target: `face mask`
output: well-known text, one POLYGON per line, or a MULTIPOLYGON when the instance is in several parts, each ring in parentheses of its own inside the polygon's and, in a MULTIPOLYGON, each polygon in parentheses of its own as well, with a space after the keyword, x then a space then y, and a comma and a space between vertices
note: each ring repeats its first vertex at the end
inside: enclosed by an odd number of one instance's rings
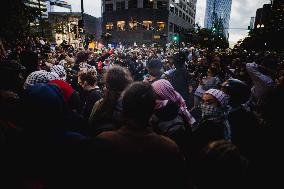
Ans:
POLYGON ((222 109, 213 105, 203 104, 201 104, 202 118, 207 117, 219 117, 223 115, 222 109))

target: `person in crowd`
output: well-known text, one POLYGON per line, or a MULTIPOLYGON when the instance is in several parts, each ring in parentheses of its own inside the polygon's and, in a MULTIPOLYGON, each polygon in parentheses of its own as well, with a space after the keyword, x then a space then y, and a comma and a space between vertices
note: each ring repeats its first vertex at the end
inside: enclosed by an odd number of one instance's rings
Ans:
POLYGON ((197 188, 200 189, 218 188, 222 189, 229 188, 235 189, 242 188, 249 188, 248 182, 248 177, 249 161, 243 156, 239 150, 235 145, 228 141, 223 140, 219 140, 210 142, 201 152, 200 159, 197 163, 194 178, 194 182, 197 188))
POLYGON ((72 161, 73 169, 76 163, 72 157, 76 154, 76 141, 82 140, 87 138, 69 126, 72 123, 67 105, 64 100, 62 93, 58 87, 54 84, 38 83, 26 88, 22 96, 20 109, 22 113, 21 116, 22 130, 14 144, 13 149, 9 151, 10 158, 9 161, 10 168, 7 173, 13 173, 13 178, 17 180, 18 182, 11 183, 12 186, 17 184, 18 188, 25 188, 39 184, 43 187, 52 187, 50 188, 62 187, 68 184, 61 181, 66 181, 64 168, 68 168, 72 161), (73 149, 73 154, 68 152, 69 149, 73 149))
POLYGON ((249 159, 253 159, 258 158, 253 154, 256 152, 256 148, 257 144, 261 138, 262 129, 259 124, 255 116, 252 112, 247 111, 245 107, 245 103, 249 101, 251 93, 248 85, 241 81, 236 79, 230 79, 222 84, 221 90, 225 93, 230 96, 229 102, 228 117, 228 121, 230 125, 231 131, 231 137, 232 143, 234 143, 237 147, 241 149, 243 154, 249 159), (254 140, 250 140, 253 135, 254 140))
POLYGON ((187 107, 191 108, 192 106, 192 105, 189 94, 189 82, 190 80, 189 75, 186 70, 185 67, 186 58, 187 58, 185 53, 178 53, 174 55, 173 59, 173 63, 176 69, 175 70, 169 78, 169 80, 174 88, 183 98, 184 99, 187 106, 187 107))
POLYGON ((30 44, 28 44, 24 50, 20 53, 19 59, 21 64, 25 67, 26 67, 25 78, 31 73, 38 70, 39 63, 38 54, 32 50, 32 48, 30 44))
POLYGON ((155 113, 153 117, 151 122, 156 132, 169 137, 177 143, 187 158, 189 155, 189 147, 191 131, 191 127, 195 122, 195 120, 188 111, 184 100, 179 93, 175 91, 170 82, 164 79, 156 81, 152 84, 154 90, 157 95, 157 97, 155 109, 155 113))
POLYGON ((80 112, 80 97, 77 91, 76 91, 72 88, 70 84, 65 81, 61 80, 53 80, 49 81, 50 84, 54 84, 58 86, 61 90, 63 94, 64 100, 68 105, 69 109, 73 112, 78 113, 80 112))
POLYGON ((156 102, 156 97, 153 89, 149 83, 142 82, 138 82, 130 85, 125 91, 122 98, 123 114, 122 112, 123 121, 123 125, 118 131, 110 131, 104 132, 98 135, 99 138, 109 141, 112 146, 113 144, 113 149, 110 153, 112 158, 111 169, 112 174, 111 179, 115 184, 116 187, 129 188, 183 188, 187 187, 186 182, 186 176, 184 170, 184 160, 177 145, 169 138, 154 133, 149 125, 149 121, 153 113, 156 102))
POLYGON ((81 95, 83 103, 82 114, 85 119, 88 120, 91 113, 92 109, 96 102, 100 100, 103 96, 103 94, 97 84, 97 79, 93 74, 87 73, 83 73, 79 75, 78 80, 79 85, 82 87, 83 91, 81 91, 85 94, 81 95))
POLYGON ((10 61, 6 60, 0 62, 0 148, 3 149, 5 148, 5 145, 8 145, 13 142, 19 133, 20 129, 19 128, 19 117, 21 113, 19 110, 20 96, 22 95, 24 78, 23 79, 23 74, 25 70, 23 66, 19 64, 15 61, 10 61))
POLYGON ((222 91, 215 89, 211 89, 207 91, 203 94, 201 106, 200 104, 202 114, 202 118, 197 126, 193 128, 192 139, 192 148, 194 155, 198 154, 203 147, 211 141, 218 140, 226 140, 231 141, 231 129, 226 115, 227 115, 226 109, 229 100, 229 96, 222 91))
POLYGON ((199 85, 195 91, 194 94, 194 104, 193 108, 199 107, 198 106, 205 91, 210 90, 208 89, 213 89, 218 88, 218 85, 222 83, 221 82, 220 79, 216 76, 217 72, 216 68, 212 67, 209 67, 207 73, 207 77, 199 79, 199 85))
POLYGON ((148 76, 145 77, 144 80, 146 82, 152 83, 160 79, 163 73, 162 70, 163 65, 161 61, 158 59, 152 59, 148 61, 147 68, 148 72, 148 76))
POLYGON ((105 130, 111 130, 115 129, 121 120, 121 114, 122 110, 121 101, 121 94, 124 90, 133 80, 129 72, 125 69, 119 66, 115 66, 110 69, 105 73, 104 78, 105 89, 104 90, 105 95, 102 99, 96 102, 93 108, 89 118, 89 123, 93 129, 95 134, 99 133, 105 130))
POLYGON ((50 71, 53 72, 57 73, 60 79, 62 80, 66 80, 66 75, 67 75, 64 67, 60 65, 55 65, 51 67, 50 71))
POLYGON ((255 101, 262 101, 266 99, 267 94, 275 85, 274 79, 276 71, 278 67, 278 63, 276 59, 270 55, 268 55, 263 59, 253 63, 247 63, 246 66, 248 73, 251 78, 253 83, 252 94, 255 99, 255 101))
POLYGON ((57 73, 53 72, 48 72, 44 70, 41 70, 33 72, 26 78, 26 80, 24 84, 24 88, 28 88, 26 87, 39 83, 47 83, 52 80, 55 80, 60 79, 60 78, 57 73))

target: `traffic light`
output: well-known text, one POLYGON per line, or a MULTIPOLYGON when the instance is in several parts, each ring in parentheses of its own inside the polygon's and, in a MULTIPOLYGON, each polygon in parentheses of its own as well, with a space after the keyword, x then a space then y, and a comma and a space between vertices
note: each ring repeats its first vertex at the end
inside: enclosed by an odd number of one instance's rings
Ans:
POLYGON ((172 40, 174 41, 178 41, 179 39, 178 35, 173 35, 172 40))
POLYGON ((212 29, 213 34, 214 33, 216 32, 216 28, 214 26, 212 29))

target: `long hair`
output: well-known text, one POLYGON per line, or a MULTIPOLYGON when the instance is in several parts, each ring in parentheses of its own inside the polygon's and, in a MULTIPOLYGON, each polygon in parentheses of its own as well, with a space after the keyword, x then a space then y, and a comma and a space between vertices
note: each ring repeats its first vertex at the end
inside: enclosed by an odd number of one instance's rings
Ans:
POLYGON ((104 76, 104 80, 106 88, 105 96, 99 106, 96 113, 96 118, 106 120, 112 120, 114 111, 115 111, 117 105, 121 94, 124 90, 133 80, 128 70, 125 69, 119 66, 114 66, 114 67, 108 70, 104 76))

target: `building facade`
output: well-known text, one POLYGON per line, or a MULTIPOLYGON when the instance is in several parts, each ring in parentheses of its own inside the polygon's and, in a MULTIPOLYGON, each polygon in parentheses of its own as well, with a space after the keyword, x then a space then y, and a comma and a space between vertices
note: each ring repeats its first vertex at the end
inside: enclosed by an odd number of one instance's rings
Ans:
MULTIPOLYGON (((55 43, 59 44, 63 42, 63 40, 67 41, 69 44, 73 44, 75 46, 79 46, 80 40, 81 42, 82 33, 80 33, 79 23, 82 18, 81 12, 49 12, 48 20, 49 22, 53 27, 52 34, 55 39, 55 43)), ((100 18, 96 18, 90 15, 86 14, 84 14, 84 29, 85 34, 91 34, 95 36, 96 41, 100 40, 101 30, 101 23, 100 18)))
POLYGON ((204 24, 205 28, 211 29, 213 28, 217 28, 218 32, 221 32, 228 40, 229 35, 228 31, 229 27, 230 17, 231 12, 232 0, 207 0, 206 5, 205 19, 204 24))
POLYGON ((283 30, 284 28, 284 0, 275 0, 270 2, 272 3, 270 4, 264 4, 262 8, 257 9, 256 14, 254 29, 267 27, 268 28, 276 30, 283 30))
POLYGON ((107 33, 111 34, 111 41, 115 43, 134 44, 150 44, 154 43, 163 44, 169 42, 174 34, 180 31, 185 31, 193 27, 195 22, 196 4, 196 0, 102 0, 102 27, 103 33, 107 33))
POLYGON ((47 19, 48 15, 47 8, 47 1, 45 0, 23 0, 24 4, 30 7, 37 8, 37 9, 41 9, 41 13, 42 13, 41 15, 43 19, 47 19))

